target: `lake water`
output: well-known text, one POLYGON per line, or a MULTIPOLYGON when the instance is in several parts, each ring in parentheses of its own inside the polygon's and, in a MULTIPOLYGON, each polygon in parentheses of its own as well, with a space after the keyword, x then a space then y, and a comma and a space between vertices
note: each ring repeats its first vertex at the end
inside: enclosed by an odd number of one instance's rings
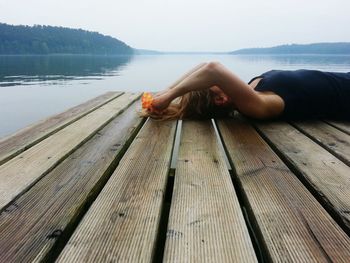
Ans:
POLYGON ((262 55, 258 56, 242 55, 229 55, 198 54, 194 55, 155 55, 133 56, 14 56, 0 56, 0 137, 3 137, 36 121, 61 112, 108 91, 160 91, 171 84, 184 73, 201 62, 212 61, 219 61, 247 82, 253 77, 271 69, 315 69, 327 71, 344 72, 350 72, 350 56, 302 55, 280 55, 274 56, 262 55))

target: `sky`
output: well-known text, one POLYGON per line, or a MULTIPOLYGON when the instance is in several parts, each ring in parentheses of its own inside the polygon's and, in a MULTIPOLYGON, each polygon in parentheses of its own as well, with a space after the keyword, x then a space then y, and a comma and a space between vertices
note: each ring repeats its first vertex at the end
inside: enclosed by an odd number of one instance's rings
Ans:
POLYGON ((80 28, 90 31, 94 31, 117 38, 134 48, 164 51, 231 51, 243 48, 260 47, 267 47, 291 43, 304 44, 319 42, 350 42, 350 0, 196 0, 29 0, 0 0, 0 22, 17 25, 32 25, 36 24, 80 28))

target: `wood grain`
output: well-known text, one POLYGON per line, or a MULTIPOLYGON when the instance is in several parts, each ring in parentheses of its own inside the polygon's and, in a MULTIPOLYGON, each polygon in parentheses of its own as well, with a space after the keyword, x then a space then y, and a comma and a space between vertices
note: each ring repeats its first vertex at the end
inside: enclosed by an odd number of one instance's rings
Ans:
POLYGON ((86 102, 57 115, 55 115, 40 121, 39 122, 24 128, 13 134, 0 140, 0 165, 46 138, 75 121, 103 105, 122 94, 121 92, 108 92, 100 96, 86 102))
POLYGON ((165 247, 164 262, 257 262, 255 254, 250 238, 231 179, 217 141, 213 127, 210 121, 204 122, 184 121, 175 178, 174 191, 171 206, 165 247))
POLYGON ((304 133, 315 140, 334 155, 336 156, 349 166, 350 166, 350 135, 347 134, 323 122, 317 121, 310 121, 306 122, 297 122, 293 124, 304 133))
POLYGON ((350 175, 350 167, 345 164, 326 150, 301 133, 293 127, 285 123, 278 122, 274 123, 258 124, 257 126, 261 131, 275 146, 289 163, 298 170, 301 175, 318 194, 332 211, 337 214, 347 228, 350 234, 350 175))
POLYGON ((119 159, 121 154, 128 145, 130 138, 141 124, 142 120, 136 112, 134 103, 120 115, 112 121, 85 144, 67 158, 28 191, 17 199, 9 208, 0 214, 0 262, 23 262, 42 261, 50 257, 53 246, 61 241, 63 233, 68 234, 69 228, 79 220, 88 201, 96 195, 105 183, 119 159))
POLYGON ((350 122, 332 121, 328 121, 328 123, 329 123, 335 127, 347 133, 348 134, 350 134, 350 122))
POLYGON ((153 257, 160 218, 162 204, 164 200, 165 189, 167 180, 174 138, 176 122, 157 122, 149 119, 139 133, 122 159, 119 165, 100 194, 87 213, 60 255, 57 262, 151 262, 153 257))
MULTIPOLYGON (((231 160, 236 172, 241 191, 244 192, 245 204, 249 209, 252 221, 256 223, 256 227, 272 261, 277 262, 348 262, 350 255, 350 239, 318 202, 257 133, 252 126, 242 120, 235 119, 231 120, 219 121, 218 126, 231 160)), ((281 144, 287 145, 289 140, 297 144, 299 139, 284 130, 280 131, 286 135, 277 137, 281 144)), ((285 125, 277 127, 282 129, 285 125)), ((309 155, 314 154, 309 151, 309 155)))
POLYGON ((95 133, 123 111, 123 109, 129 105, 138 98, 140 94, 126 93, 99 108, 73 123, 49 137, 7 162, 0 167, 0 211, 10 202, 56 166, 75 150, 94 135, 95 133))

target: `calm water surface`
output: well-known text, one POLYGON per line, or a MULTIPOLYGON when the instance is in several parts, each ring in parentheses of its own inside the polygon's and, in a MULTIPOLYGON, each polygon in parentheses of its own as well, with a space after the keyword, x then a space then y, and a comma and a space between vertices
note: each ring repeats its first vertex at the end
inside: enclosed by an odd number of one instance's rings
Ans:
POLYGON ((207 61, 219 61, 238 75, 247 82, 253 77, 271 69, 315 69, 327 71, 344 72, 350 72, 350 56, 285 55, 271 56, 264 55, 258 56, 208 55, 150 55, 146 56, 116 56, 112 57, 98 56, 0 56, 0 137, 3 137, 34 122, 65 110, 108 91, 159 91, 171 84, 182 74, 198 64, 207 61))

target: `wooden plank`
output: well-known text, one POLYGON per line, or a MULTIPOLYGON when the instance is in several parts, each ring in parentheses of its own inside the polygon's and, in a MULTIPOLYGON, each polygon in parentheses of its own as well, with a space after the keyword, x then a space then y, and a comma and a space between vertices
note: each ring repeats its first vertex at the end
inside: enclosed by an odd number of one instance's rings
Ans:
POLYGON ((250 238, 230 176, 218 144, 214 129, 210 121, 204 122, 184 121, 178 161, 175 176, 174 189, 169 218, 164 258, 164 262, 257 262, 255 254, 250 238))
POLYGON ((10 202, 56 166, 66 157, 94 135, 100 129, 114 118, 136 99, 139 98, 139 94, 130 93, 126 93, 105 105, 99 108, 39 143, 7 162, 0 167, 0 209, 2 209, 10 202))
MULTIPOLYGON (((251 218, 257 229, 270 257, 272 262, 348 262, 350 255, 350 239, 318 202, 270 148, 251 126, 242 120, 234 120, 218 121, 220 132, 236 173, 236 177, 245 200, 245 204, 250 212, 251 218)), ((298 139, 291 134, 287 134, 295 143, 298 139)), ((284 143, 285 139, 279 138, 284 143)))
POLYGON ((139 133, 122 159, 119 165, 100 194, 87 213, 60 255, 57 262, 148 262, 152 261, 160 218, 162 204, 164 200, 165 189, 168 175, 175 131, 176 122, 157 122, 149 119, 139 133))
POLYGON ((17 199, 13 204, 0 215, 0 262, 16 262, 49 261, 53 247, 62 241, 62 236, 69 235, 69 230, 80 218, 84 208, 103 186, 116 165, 122 153, 127 146, 132 135, 138 128, 142 122, 135 110, 135 103, 100 131, 90 140, 67 158, 28 191, 17 199))
POLYGON ((0 165, 4 163, 20 153, 46 138, 61 129, 103 105, 122 94, 121 92, 108 92, 104 94, 59 114, 40 121, 23 129, 8 137, 2 138, 0 141, 0 165))
POLYGON ((350 134, 350 122, 332 121, 326 121, 330 124, 348 134, 350 134))
POLYGON ((323 122, 317 121, 310 121, 306 122, 297 122, 293 124, 304 133, 315 140, 334 155, 341 159, 345 163, 350 166, 350 135, 347 134, 323 122))
POLYGON ((278 150, 291 165, 297 169, 303 178, 318 194, 320 198, 323 198, 328 207, 340 218, 350 233, 350 175, 350 167, 345 164, 326 150, 301 133, 293 127, 287 124, 280 122, 267 124, 262 123, 257 125, 259 129, 275 146, 278 150))

